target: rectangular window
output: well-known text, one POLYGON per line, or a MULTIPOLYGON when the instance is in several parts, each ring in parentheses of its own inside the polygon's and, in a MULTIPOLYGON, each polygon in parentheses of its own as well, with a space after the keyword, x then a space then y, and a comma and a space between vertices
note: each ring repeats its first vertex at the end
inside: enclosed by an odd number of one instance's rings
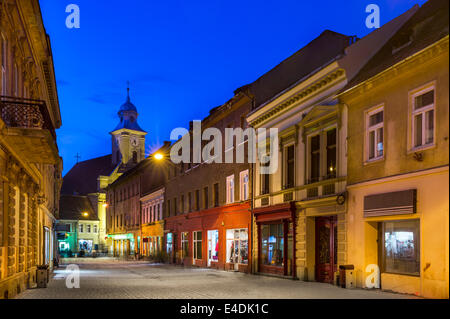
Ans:
POLYGON ((96 225, 93 226, 94 233, 98 233, 98 226, 96 225))
POLYGON ((174 210, 174 214, 177 215, 178 213, 177 203, 177 199, 175 197, 173 201, 174 210))
POLYGON ((184 213, 185 210, 184 207, 185 198, 184 195, 181 195, 180 202, 180 212, 183 213, 184 213))
POLYGON ((182 232, 181 235, 182 254, 183 259, 184 258, 187 258, 189 255, 189 247, 188 232, 182 232))
POLYGON ((336 176, 336 143, 337 143, 336 136, 336 128, 329 130, 326 133, 326 153, 327 163, 326 167, 327 173, 325 174, 328 179, 337 177, 336 176))
POLYGON ((227 229, 226 232, 226 263, 248 264, 248 229, 227 229))
POLYGON ((234 201, 234 175, 231 175, 226 178, 226 202, 227 204, 235 202, 234 201))
POLYGON ((248 200, 249 198, 249 170, 245 170, 245 171, 240 172, 240 200, 243 201, 248 200))
POLYGON ((434 134, 435 136, 434 127, 434 123, 435 93, 434 86, 420 91, 412 95, 413 107, 412 109, 413 145, 414 148, 418 148, 428 146, 434 144, 434 134))
POLYGON ((384 154, 384 110, 382 106, 381 108, 377 108, 366 113, 366 160, 372 160, 382 158, 384 154))
POLYGON ((209 205, 209 196, 208 187, 205 187, 204 190, 203 194, 204 208, 207 209, 208 209, 209 205))
POLYGON ((310 181, 311 183, 318 182, 320 179, 320 136, 319 134, 310 138, 310 181))
POLYGON ((7 64, 7 47, 6 40, 1 35, 1 51, 2 57, 1 64, 2 90, 2 95, 7 95, 6 87, 7 85, 7 76, 6 72, 7 64))
POLYGON ((192 197, 192 193, 190 191, 188 194, 188 207, 190 213, 193 209, 192 197))
POLYGON ((382 267, 384 272, 391 273, 396 273, 414 275, 420 276, 420 243, 419 239, 420 229, 420 224, 419 220, 405 220, 403 221, 396 221, 382 222, 381 225, 382 259, 383 263, 382 267))
POLYGON ((284 163, 285 167, 284 172, 284 188, 291 188, 295 186, 295 150, 294 145, 290 145, 284 148, 284 158, 285 162, 284 163))
POLYGON ((84 227, 83 226, 85 225, 81 224, 79 226, 79 232, 82 233, 84 232, 84 227))
MULTIPOLYGON (((269 194, 270 190, 270 174, 263 174, 260 170, 261 194, 261 195, 268 194, 269 194)), ((266 153, 265 158, 267 158, 268 159, 266 163, 264 163, 260 161, 260 168, 262 171, 262 168, 266 168, 270 167, 270 155, 266 153)))
POLYGON ((283 223, 279 224, 265 224, 261 225, 261 262, 266 265, 277 266, 281 267, 284 266, 284 234, 283 223))
POLYGON ((87 233, 91 233, 91 225, 87 225, 87 233))
POLYGON ((218 207, 219 205, 219 184, 217 183, 215 184, 214 185, 214 194, 213 192, 214 196, 213 196, 214 198, 214 207, 218 207))
POLYGON ((170 200, 167 200, 167 216, 170 217, 171 215, 171 208, 170 204, 171 204, 170 200))
POLYGON ((195 193, 195 210, 198 211, 200 210, 200 190, 196 190, 195 193))
POLYGON ((200 231, 195 231, 197 232, 193 232, 193 241, 194 255, 194 259, 202 260, 202 232, 200 231))

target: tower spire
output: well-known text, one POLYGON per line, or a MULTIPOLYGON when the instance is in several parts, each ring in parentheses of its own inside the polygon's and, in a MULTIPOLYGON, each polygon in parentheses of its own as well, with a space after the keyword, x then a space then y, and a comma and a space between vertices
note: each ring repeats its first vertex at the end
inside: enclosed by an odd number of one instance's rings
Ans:
POLYGON ((129 103, 130 99, 129 93, 130 89, 130 83, 131 82, 127 81, 127 100, 129 103))

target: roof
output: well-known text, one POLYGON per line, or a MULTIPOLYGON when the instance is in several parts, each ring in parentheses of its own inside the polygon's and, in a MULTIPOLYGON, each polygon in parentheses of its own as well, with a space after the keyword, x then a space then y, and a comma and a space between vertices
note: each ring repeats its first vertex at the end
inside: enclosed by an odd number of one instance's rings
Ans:
POLYGON ((98 176, 109 176, 115 168, 112 164, 112 159, 111 154, 80 162, 73 166, 71 170, 64 176, 61 194, 76 195, 85 195, 97 192, 98 188, 97 180, 98 176))
POLYGON ((60 213, 59 220, 99 220, 97 215, 93 207, 91 202, 87 196, 69 195, 61 195, 60 200, 60 213), (83 212, 87 212, 89 216, 83 216, 83 212))
POLYGON ((412 55, 422 50, 432 44, 438 41, 449 34, 449 0, 430 0, 424 4, 419 9, 379 51, 360 71, 349 83, 344 89, 344 91, 372 77, 412 55))
POLYGON ((250 90, 255 97, 255 102, 254 107, 256 108, 295 83, 314 72, 322 67, 327 65, 344 53, 345 48, 349 46, 353 38, 330 30, 324 30, 320 35, 290 57, 286 59, 252 83, 245 86, 250 88, 250 90))
POLYGON ((135 118, 134 120, 128 119, 122 119, 120 122, 113 131, 113 132, 121 129, 128 129, 136 131, 147 132, 141 128, 137 122, 137 121, 135 118))
POLYGON ((118 114, 120 119, 119 123, 113 131, 113 132, 122 129, 128 129, 136 131, 147 132, 141 128, 137 122, 137 117, 138 115, 136 106, 131 102, 129 94, 129 89, 127 89, 127 98, 125 103, 119 108, 118 114))

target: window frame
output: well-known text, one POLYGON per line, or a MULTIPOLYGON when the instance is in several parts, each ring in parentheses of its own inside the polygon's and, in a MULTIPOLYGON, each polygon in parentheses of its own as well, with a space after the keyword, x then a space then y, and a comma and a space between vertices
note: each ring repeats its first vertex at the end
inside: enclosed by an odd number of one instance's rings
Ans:
MULTIPOLYGON (((377 161, 385 159, 386 146, 385 144, 386 142, 384 125, 385 119, 385 114, 384 103, 370 108, 365 112, 365 128, 364 151, 365 153, 364 158, 364 162, 368 163, 377 161), (377 130, 381 128, 382 129, 383 141, 383 154, 380 156, 374 156, 373 158, 369 158, 370 154, 370 134, 373 130, 375 133, 375 140, 378 136, 377 130), (383 112, 382 122, 374 125, 370 126, 370 117, 378 113, 383 112)), ((374 145, 374 154, 376 154, 376 142, 374 145)))
POLYGON ((250 193, 249 195, 250 189, 249 187, 250 183, 249 169, 246 170, 242 171, 241 171, 239 175, 240 185, 240 199, 241 201, 245 201, 249 199, 250 197, 250 193), (245 199, 244 192, 244 187, 246 184, 247 192, 247 196, 245 199), (244 181, 245 176, 248 176, 248 179, 246 183, 244 181))
POLYGON ((181 232, 181 250, 182 258, 188 258, 189 256, 189 232, 181 232), (185 250, 185 246, 186 244, 186 248, 185 250), (186 252, 186 256, 185 254, 186 252))
POLYGON ((226 177, 226 204, 231 204, 235 202, 235 178, 234 174, 231 175, 226 177))
POLYGON ((291 143, 284 145, 283 146, 283 171, 282 169, 283 174, 282 178, 283 182, 283 189, 287 189, 295 187, 296 181, 296 169, 295 165, 296 161, 296 151, 295 142, 291 142, 291 143), (288 164, 289 166, 288 159, 288 149, 293 146, 293 160, 292 158, 293 164, 293 181, 292 185, 288 185, 288 164))
POLYGON ((436 143, 436 108, 437 104, 436 99, 436 85, 435 81, 433 81, 410 91, 409 94, 410 125, 411 125, 409 142, 410 146, 409 148, 411 152, 415 152, 419 150, 422 150, 434 147, 436 143), (425 114, 433 109, 433 142, 431 143, 425 144, 426 134, 426 118, 425 114), (429 105, 422 107, 415 111, 415 98, 428 92, 433 91, 433 103, 429 105), (415 118, 418 114, 422 114, 422 144, 418 146, 415 145, 415 118))
POLYGON ((202 230, 198 230, 200 231, 193 231, 193 235, 192 239, 193 245, 193 260, 202 260, 203 254, 203 234, 202 230), (200 242, 201 249, 200 250, 200 258, 196 258, 198 257, 197 254, 198 254, 197 245, 195 244, 199 243, 200 242), (200 239, 198 239, 198 235, 200 232, 200 239))

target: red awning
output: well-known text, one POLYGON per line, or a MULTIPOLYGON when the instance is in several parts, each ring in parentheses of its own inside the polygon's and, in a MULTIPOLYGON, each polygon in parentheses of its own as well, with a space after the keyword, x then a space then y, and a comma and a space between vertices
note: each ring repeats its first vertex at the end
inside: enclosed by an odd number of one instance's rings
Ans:
POLYGON ((288 204, 283 204, 265 207, 258 208, 254 210, 254 215, 257 223, 258 222, 273 221, 277 220, 288 219, 292 219, 295 212, 295 203, 286 203, 288 204))

